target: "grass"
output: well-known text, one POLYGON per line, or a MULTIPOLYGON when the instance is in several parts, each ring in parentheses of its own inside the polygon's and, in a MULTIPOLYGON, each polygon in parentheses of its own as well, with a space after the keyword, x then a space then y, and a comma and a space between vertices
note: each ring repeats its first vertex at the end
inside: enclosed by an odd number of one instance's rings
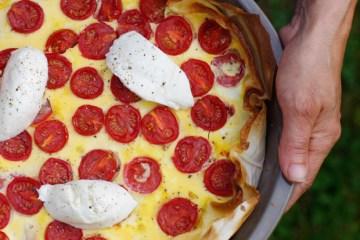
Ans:
MULTIPOLYGON (((353 28, 347 49, 345 61, 342 75, 343 83, 342 116, 342 124, 343 132, 340 140, 326 160, 311 190, 307 192, 294 208, 286 214, 273 234, 270 240, 300 240, 304 239, 308 240, 353 240, 360 239, 360 14, 358 6, 353 28)), ((259 3, 271 20, 277 29, 289 22, 291 18, 293 6, 295 1, 279 0, 260 0, 259 3)))

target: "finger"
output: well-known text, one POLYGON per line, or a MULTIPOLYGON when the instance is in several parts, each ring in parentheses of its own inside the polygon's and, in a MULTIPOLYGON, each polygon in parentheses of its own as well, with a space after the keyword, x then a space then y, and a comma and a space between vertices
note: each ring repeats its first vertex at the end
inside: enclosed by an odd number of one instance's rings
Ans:
MULTIPOLYGON (((327 155, 327 153, 325 152, 312 151, 310 150, 309 160, 308 175, 306 181, 303 183, 297 183, 295 184, 293 192, 289 200, 285 211, 288 211, 300 198, 312 185, 315 178, 315 177, 319 171, 323 162, 327 155)), ((310 148, 311 150, 311 145, 310 148)))
POLYGON ((297 5, 296 6, 294 15, 290 24, 284 27, 280 30, 280 37, 284 45, 286 46, 296 34, 298 31, 301 25, 301 21, 303 16, 303 8, 301 3, 300 2, 302 1, 297 1, 297 5))
POLYGON ((289 200, 285 209, 285 212, 288 212, 299 199, 307 189, 307 185, 303 183, 298 183, 296 184, 295 184, 293 192, 289 200))
MULTIPOLYGON (((333 129, 337 127, 330 124, 330 127, 328 131, 329 133, 324 136, 318 137, 312 137, 310 144, 309 151, 309 163, 307 180, 303 183, 299 183, 295 184, 294 190, 289 200, 285 211, 288 211, 311 186, 321 167, 324 161, 329 153, 331 148, 338 137, 340 133, 336 132, 332 135, 333 129)), ((340 131, 339 129, 335 131, 340 131)))
POLYGON ((309 149, 313 123, 301 115, 292 113, 287 113, 289 114, 284 114, 284 125, 279 148, 279 154, 280 166, 284 175, 289 181, 294 182, 301 183, 306 181, 308 173, 309 149))

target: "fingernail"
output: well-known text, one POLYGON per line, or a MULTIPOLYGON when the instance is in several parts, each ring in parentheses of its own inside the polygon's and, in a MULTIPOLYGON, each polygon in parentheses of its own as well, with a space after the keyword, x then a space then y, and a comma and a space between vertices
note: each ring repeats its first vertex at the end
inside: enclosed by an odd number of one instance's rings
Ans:
POLYGON ((291 164, 288 169, 288 176, 290 181, 297 182, 301 183, 306 181, 307 173, 307 169, 305 165, 301 164, 291 164))

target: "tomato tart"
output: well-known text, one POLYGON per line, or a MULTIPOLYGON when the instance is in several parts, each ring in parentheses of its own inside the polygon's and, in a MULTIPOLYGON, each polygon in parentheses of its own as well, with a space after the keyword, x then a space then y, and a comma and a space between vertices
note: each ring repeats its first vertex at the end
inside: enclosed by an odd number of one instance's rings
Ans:
MULTIPOLYGON (((127 239, 137 240, 158 239, 230 239, 254 209, 260 197, 257 187, 265 154, 266 118, 266 100, 270 100, 275 64, 269 38, 257 17, 229 4, 212 0, 50 0, 7 0, 0 3, 0 75, 8 76, 7 62, 19 48, 30 47, 42 51, 48 63, 48 78, 42 106, 32 124, 15 136, 0 142, 0 239, 21 240, 104 240, 127 239), (55 219, 48 213, 39 197, 39 189, 44 185, 66 184, 77 180, 104 180, 121 186, 136 200, 137 206, 124 220, 110 227, 86 229, 55 219), (121 54, 114 56, 110 54, 119 40, 129 37, 129 42, 121 47, 135 47, 137 42, 130 37, 136 32, 136 37, 162 54, 163 66, 147 61, 146 51, 137 61, 157 74, 162 69, 175 68, 185 80, 191 101, 178 105, 170 101, 171 97, 179 96, 176 101, 182 103, 183 87, 161 92, 150 92, 151 87, 141 82, 131 85, 138 73, 131 64, 124 70, 119 64, 120 74, 109 66, 109 57, 116 65, 119 58, 123 63, 132 57, 121 54), (141 91, 148 91, 152 98, 147 99, 141 91), (125 79, 127 73, 134 77, 125 79), (166 65, 170 60, 174 65, 166 65)), ((166 79, 156 79, 162 87, 171 82, 166 79)), ((161 56, 152 55, 154 62, 161 56)))

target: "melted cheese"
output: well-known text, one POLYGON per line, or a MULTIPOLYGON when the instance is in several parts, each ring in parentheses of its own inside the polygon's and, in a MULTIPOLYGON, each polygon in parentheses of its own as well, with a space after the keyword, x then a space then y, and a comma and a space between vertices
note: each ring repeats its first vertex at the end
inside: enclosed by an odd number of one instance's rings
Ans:
MULTIPOLYGON (((246 69, 245 78, 235 88, 225 88, 215 84, 209 94, 219 95, 225 103, 234 107, 235 113, 221 130, 209 133, 195 126, 191 119, 189 110, 180 110, 175 112, 180 128, 180 135, 176 141, 165 146, 151 145, 140 135, 131 144, 121 144, 111 139, 103 128, 95 137, 87 137, 81 136, 74 131, 71 121, 72 116, 78 107, 84 104, 91 104, 102 108, 105 112, 113 105, 120 104, 111 94, 109 85, 111 74, 106 65, 105 61, 96 61, 83 58, 77 47, 68 50, 64 55, 72 62, 74 71, 80 67, 89 66, 96 68, 104 79, 104 93, 95 100, 86 100, 78 98, 72 93, 68 82, 62 89, 46 90, 46 96, 51 102, 53 109, 53 118, 63 121, 68 128, 70 137, 66 146, 60 151, 51 155, 71 162, 74 179, 78 179, 78 167, 82 156, 91 150, 100 148, 113 151, 118 155, 122 166, 114 182, 123 185, 123 166, 137 156, 148 156, 156 160, 160 163, 163 180, 158 189, 152 193, 145 195, 133 193, 138 205, 130 217, 120 224, 108 229, 84 231, 84 237, 99 234, 109 240, 125 239, 140 240, 147 240, 152 239, 163 240, 171 238, 162 232, 156 221, 156 215, 158 210, 166 200, 179 196, 191 199, 200 209, 200 219, 194 231, 179 236, 175 239, 198 239, 213 221, 219 218, 219 214, 209 207, 209 201, 224 201, 207 192, 203 184, 203 171, 195 174, 189 175, 177 171, 171 160, 176 144, 183 137, 193 135, 206 137, 212 145, 212 151, 211 160, 227 157, 231 148, 239 142, 239 131, 248 117, 248 113, 242 110, 242 101, 245 87, 254 83, 246 69)), ((43 49, 48 36, 53 32, 61 28, 69 28, 78 33, 88 25, 97 20, 90 18, 84 21, 74 21, 63 15, 59 7, 61 0, 35 0, 43 7, 45 14, 45 21, 41 29, 32 34, 25 35, 12 32, 5 16, 12 1, 8 0, 0 2, 0 49, 28 46, 43 49)), ((43 208, 39 213, 33 216, 25 216, 12 211, 10 223, 3 231, 7 233, 10 239, 23 240, 43 240, 46 227, 52 220, 43 208)), ((10 181, 13 175, 24 175, 37 178, 40 167, 50 156, 40 150, 34 143, 33 150, 29 159, 23 162, 11 162, 0 157, 0 178, 6 178, 5 185, 10 181)), ((203 52, 196 38, 189 49, 183 55, 171 57, 174 62, 179 65, 190 58, 197 58, 210 63, 214 56, 203 52)), ((192 13, 185 16, 192 23, 193 31, 197 33, 200 25, 207 16, 199 13, 192 13)), ((156 105, 152 103, 141 101, 132 105, 140 110, 142 117, 156 105)), ((122 0, 125 10, 138 7, 138 0, 122 0)), ((234 36, 231 47, 239 50, 241 56, 246 56, 245 52, 234 36)), ((32 135, 35 128, 31 127, 27 130, 32 135)), ((115 28, 117 22, 110 23, 115 28)), ((0 192, 6 191, 4 186, 0 192)), ((244 59, 247 65, 249 59, 244 59)))

